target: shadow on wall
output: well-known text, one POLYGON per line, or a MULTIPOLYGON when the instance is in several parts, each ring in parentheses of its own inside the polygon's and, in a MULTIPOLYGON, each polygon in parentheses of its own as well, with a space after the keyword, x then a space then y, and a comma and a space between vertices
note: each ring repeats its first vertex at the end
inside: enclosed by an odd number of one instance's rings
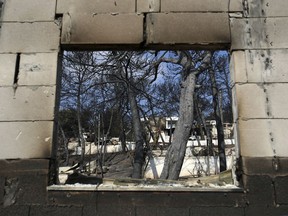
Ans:
MULTIPOLYGON (((2 12, 3 4, 4 4, 2 0, 0 0, 0 19, 1 21, 2 12)), ((1 22, 0 24, 0 29, 1 27, 1 22)))

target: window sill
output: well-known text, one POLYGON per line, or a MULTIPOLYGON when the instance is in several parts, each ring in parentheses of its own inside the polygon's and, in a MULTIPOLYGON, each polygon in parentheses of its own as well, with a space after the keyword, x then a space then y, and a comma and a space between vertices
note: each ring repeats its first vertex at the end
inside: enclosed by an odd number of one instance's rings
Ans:
POLYGON ((74 184, 72 185, 52 185, 47 187, 48 192, 49 191, 124 191, 139 191, 150 192, 148 191, 155 192, 244 192, 243 188, 240 188, 234 185, 217 186, 215 185, 199 187, 200 186, 189 186, 167 185, 163 186, 157 185, 135 185, 137 186, 129 185, 125 186, 121 185, 106 185, 100 184, 100 185, 78 184, 74 184))

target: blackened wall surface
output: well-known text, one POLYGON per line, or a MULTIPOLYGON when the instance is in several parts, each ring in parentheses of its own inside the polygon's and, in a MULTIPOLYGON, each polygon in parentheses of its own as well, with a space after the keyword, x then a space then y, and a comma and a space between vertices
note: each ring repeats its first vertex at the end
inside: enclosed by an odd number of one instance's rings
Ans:
MULTIPOLYGON (((281 216, 288 215, 288 203, 287 188, 288 176, 284 169, 279 170, 279 175, 268 165, 266 166, 266 170, 262 169, 257 169, 258 164, 270 164, 268 161, 259 161, 256 159, 243 161, 244 166, 249 163, 253 163, 256 170, 248 172, 242 169, 243 190, 232 192, 223 191, 187 192, 161 192, 105 191, 47 191, 48 172, 49 160, 36 160, 1 160, 0 163, 0 216, 13 216, 17 215, 26 216, 54 215, 69 216, 107 216, 116 215, 139 216, 168 216, 172 215, 197 216, 222 216, 226 215, 241 216, 256 216, 254 215, 281 216)), ((287 165, 287 161, 284 160, 279 162, 283 167, 287 165)))

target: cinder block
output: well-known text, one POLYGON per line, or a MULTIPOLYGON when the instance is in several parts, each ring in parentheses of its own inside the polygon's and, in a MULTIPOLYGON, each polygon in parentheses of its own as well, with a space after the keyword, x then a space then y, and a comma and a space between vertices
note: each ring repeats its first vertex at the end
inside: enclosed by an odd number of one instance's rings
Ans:
POLYGON ((159 12, 160 10, 160 0, 137 0, 137 12, 143 13, 148 12, 159 12))
POLYGON ((242 19, 230 18, 232 41, 231 48, 232 50, 239 49, 278 49, 287 48, 288 46, 287 34, 288 34, 288 17, 277 17, 273 18, 256 18, 242 19))
MULTIPOLYGON (((48 198, 48 200, 49 204, 54 205, 54 204, 63 205, 85 205, 90 207, 91 206, 95 208, 95 202, 98 202, 98 198, 100 198, 96 196, 101 194, 96 194, 92 192, 82 191, 81 193, 70 191, 65 192, 63 191, 49 191, 48 198)), ((87 211, 89 212, 90 209, 88 207, 87 211)))
POLYGON ((176 4, 175 1, 171 0, 164 0, 162 1, 161 2, 161 12, 227 12, 229 7, 229 0, 200 0, 202 1, 196 0, 178 0, 176 4))
POLYGON ((24 205, 31 204, 35 205, 44 204, 47 202, 47 193, 48 177, 47 172, 48 174, 48 168, 46 174, 42 174, 34 172, 29 172, 29 171, 17 173, 16 172, 12 173, 7 173, 7 175, 4 174, 6 178, 4 190, 5 190, 4 197, 4 207, 10 206, 14 204, 19 205, 24 205))
POLYGON ((14 79, 15 70, 16 60, 16 54, 0 54, 0 86, 9 86, 13 85, 14 79))
POLYGON ((38 173, 42 172, 40 173, 46 174, 48 173, 49 165, 49 160, 47 159, 30 159, 26 160, 0 160, 0 175, 3 176, 14 176, 16 175, 11 175, 11 173, 15 173, 17 174, 22 173, 21 176, 23 173, 29 173, 28 175, 32 173, 30 172, 38 173))
POLYGON ((270 138, 272 143, 273 143, 275 150, 275 152, 276 156, 281 157, 288 157, 288 151, 287 144, 288 134, 286 128, 287 130, 288 124, 288 119, 275 119, 271 121, 271 125, 272 131, 271 138, 270 138))
POLYGON ((76 206, 47 206, 44 205, 40 206, 31 206, 31 208, 29 216, 40 216, 38 215, 53 216, 57 215, 66 216, 78 216, 82 215, 82 207, 76 206))
POLYGON ((229 12, 243 12, 243 1, 241 0, 230 0, 229 12))
POLYGON ((206 207, 194 207, 190 209, 190 216, 222 216, 226 215, 240 216, 244 216, 244 208, 242 207, 212 207, 208 206, 206 207))
POLYGON ((266 100, 267 97, 265 91, 266 91, 264 87, 256 84, 236 84, 234 87, 236 103, 237 104, 238 116, 241 119, 262 118, 267 118, 271 115, 270 104, 266 100))
POLYGON ((137 206, 136 209, 136 215, 139 216, 144 216, 148 215, 152 216, 156 216, 158 215, 157 212, 157 207, 153 207, 147 206, 145 207, 141 206, 137 206))
POLYGON ((80 0, 82 1, 76 0, 58 0, 57 2, 57 6, 56 13, 59 14, 63 14, 68 12, 71 13, 76 13, 74 12, 81 13, 91 14, 96 13, 134 13, 136 8, 135 4, 135 0, 104 0, 106 1, 98 0, 80 0))
POLYGON ((82 216, 93 216, 97 215, 97 206, 95 205, 92 206, 86 205, 83 206, 83 211, 82 216))
POLYGON ((60 37, 60 28, 56 23, 52 22, 34 22, 32 23, 2 23, 1 31, 0 44, 0 53, 15 53, 36 52, 57 52, 59 47, 60 37))
POLYGON ((270 157, 241 157, 242 163, 241 162, 242 166, 243 173, 247 175, 247 176, 256 175, 264 175, 269 176, 272 178, 274 178, 278 176, 288 176, 288 168, 287 170, 288 162, 288 158, 287 156, 285 157, 276 157, 278 158, 270 157), (277 162, 278 166, 276 170, 275 165, 277 162))
POLYGON ((273 120, 261 119, 255 119, 251 120, 239 120, 237 125, 238 129, 238 140, 240 147, 240 152, 241 156, 252 157, 273 157, 274 155, 275 145, 271 141, 270 133, 272 133, 271 122, 273 120))
POLYGON ((286 17, 288 16, 288 12, 287 7, 288 9, 288 1, 286 0, 260 0, 262 1, 256 0, 248 0, 248 5, 249 11, 248 16, 251 17, 286 17))
POLYGON ((267 85, 267 99, 270 107, 269 108, 271 113, 274 118, 284 118, 288 119, 288 111, 287 113, 288 107, 288 98, 286 93, 288 92, 288 85, 287 83, 284 83, 280 84, 273 84, 267 85))
MULTIPOLYGON (((243 177, 244 187, 247 191, 246 196, 248 206, 260 206, 265 207, 274 205, 274 198, 273 193, 274 195, 274 189, 272 183, 272 178, 268 176, 262 175, 244 175, 243 177)), ((266 215, 264 214, 253 214, 256 215, 266 215)), ((265 212, 264 210, 263 213, 265 212)))
MULTIPOLYGON (((39 204, 45 205, 47 202, 47 194, 48 178, 48 174, 41 174, 32 172, 30 172, 25 173, 25 176, 22 172, 21 174, 23 175, 16 175, 19 181, 19 188, 21 188, 17 195, 17 204, 24 205, 29 205, 27 204, 34 205, 41 205, 39 204)), ((47 168, 46 173, 48 170, 47 168)))
POLYGON ((250 45, 251 47, 251 35, 248 35, 247 31, 248 27, 248 23, 247 25, 248 20, 246 19, 242 19, 230 18, 231 37, 231 50, 242 50, 249 46, 250 45))
POLYGON ((245 52, 243 51, 233 51, 231 57, 230 63, 230 67, 231 79, 233 83, 246 83, 247 81, 247 74, 246 63, 245 52))
POLYGON ((247 65, 247 70, 248 82, 259 82, 259 83, 263 82, 267 83, 280 82, 288 82, 288 71, 286 70, 288 65, 287 58, 288 60, 288 49, 279 49, 275 50, 250 50, 245 52, 247 65))
POLYGON ((31 120, 54 120, 55 95, 56 87, 27 86, 28 87, 18 87, 15 91, 13 87, 4 87, 0 88, 1 103, 0 110, 0 121, 12 121, 16 120, 20 121, 31 120))
POLYGON ((71 14, 65 14, 63 19, 62 44, 66 45, 69 44, 93 45, 102 44, 140 44, 143 40, 143 15, 131 14, 121 14, 117 15, 103 14, 91 15, 75 13, 75 14, 69 13, 71 14))
POLYGON ((288 118, 287 109, 288 111, 288 98, 284 92, 288 92, 288 86, 286 83, 278 84, 265 84, 261 83, 257 84, 253 84, 249 83, 250 84, 237 84, 234 86, 235 96, 237 107, 238 113, 238 117, 243 119, 264 118, 288 118))
POLYGON ((18 83, 20 86, 23 85, 56 85, 57 70, 58 58, 58 53, 56 52, 54 53, 46 53, 26 54, 22 54, 21 57, 20 66, 20 70, 18 78, 18 83))
POLYGON ((275 178, 275 185, 276 199, 276 203, 279 204, 288 204, 288 193, 287 195, 288 187, 288 183, 287 185, 288 180, 288 176, 287 175, 285 176, 279 176, 275 178))
MULTIPOLYGON (((254 216, 258 215, 265 216, 286 216, 288 211, 288 206, 286 205, 269 205, 265 206, 261 205, 249 205, 245 210, 245 216, 254 216)), ((258 199, 261 200, 261 196, 259 196, 258 199)))
POLYGON ((55 18, 55 16, 56 0, 24 0, 26 1, 20 0, 7 0, 9 1, 5 1, 4 8, 3 17, 3 21, 23 22, 26 21, 53 21, 55 18))
POLYGON ((110 205, 98 205, 98 215, 108 216, 113 215, 117 215, 134 216, 135 214, 135 210, 133 205, 122 205, 116 204, 112 206, 110 205))
POLYGON ((16 205, 8 207, 5 208, 1 206, 0 209, 1 215, 10 216, 29 216, 29 208, 31 207, 27 206, 19 206, 16 205))
POLYGON ((238 122, 238 128, 239 134, 238 134, 241 153, 241 156, 254 157, 272 157, 276 156, 279 157, 288 157, 288 151, 287 144, 288 134, 286 129, 288 126, 288 119, 255 119, 253 120, 246 120, 248 121, 240 120, 238 122))
POLYGON ((22 158, 20 159, 31 158, 49 158, 51 153, 52 143, 53 125, 52 121, 37 121, 33 122, 0 122, 0 130, 1 144, 0 159, 15 159, 22 158))
MULTIPOLYGON (((188 193, 184 193, 174 194, 173 195, 170 201, 169 198, 168 200, 167 193, 165 198, 163 199, 167 202, 157 201, 156 200, 157 206, 173 208, 188 208, 193 209, 197 207, 199 207, 204 208, 208 206, 213 207, 235 207, 236 202, 238 207, 242 206, 241 207, 245 206, 244 202, 243 201, 243 194, 239 193, 227 193, 224 197, 222 193, 209 192, 205 193, 194 193, 193 191, 193 195, 188 193)), ((157 200, 157 196, 155 196, 154 199, 157 200)))
POLYGON ((152 13, 147 15, 147 43, 150 44, 203 44, 226 44, 230 43, 230 35, 228 13, 160 13, 152 13))
POLYGON ((176 216, 174 215, 183 216, 189 216, 189 208, 169 208, 165 207, 163 208, 157 208, 157 216, 176 216))

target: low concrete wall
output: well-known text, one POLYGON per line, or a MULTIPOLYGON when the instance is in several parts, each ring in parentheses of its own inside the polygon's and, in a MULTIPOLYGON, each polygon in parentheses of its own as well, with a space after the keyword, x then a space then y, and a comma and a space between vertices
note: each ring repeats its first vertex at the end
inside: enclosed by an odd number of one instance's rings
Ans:
POLYGON ((249 171, 245 168, 242 175, 245 182, 245 187, 241 190, 234 191, 232 190, 199 190, 183 192, 179 191, 146 191, 97 191, 96 186, 94 191, 64 190, 54 191, 47 191, 47 183, 48 181, 47 172, 49 164, 49 160, 38 160, 24 160, 0 161, 0 188, 1 192, 0 201, 1 205, 0 210, 0 215, 10 216, 61 215, 91 216, 93 215, 110 216, 115 214, 120 215, 138 216, 141 215, 164 215, 205 216, 209 215, 218 216, 226 215, 241 216, 253 216, 257 215, 278 216, 282 216, 287 214, 288 210, 287 184, 288 178, 287 170, 288 160, 281 160, 278 162, 284 166, 276 172, 272 168, 269 160, 262 160, 256 159, 244 160, 245 167, 249 167, 253 164, 254 169, 249 171))

